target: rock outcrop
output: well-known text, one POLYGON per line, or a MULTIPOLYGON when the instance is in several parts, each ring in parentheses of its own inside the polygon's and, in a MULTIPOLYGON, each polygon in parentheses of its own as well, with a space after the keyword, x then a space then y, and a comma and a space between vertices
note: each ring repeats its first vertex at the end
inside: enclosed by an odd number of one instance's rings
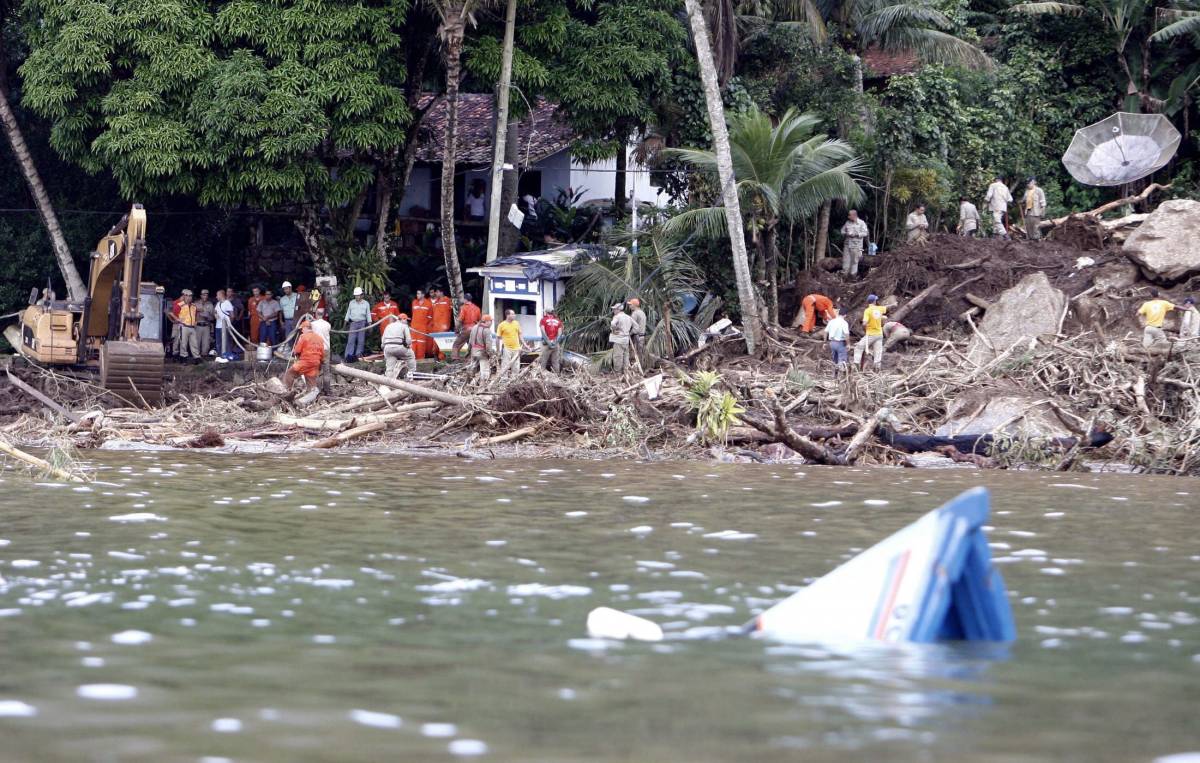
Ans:
POLYGON ((1044 273, 1039 271, 1026 276, 1014 286, 1004 291, 988 310, 979 325, 979 334, 973 338, 968 348, 968 357, 975 363, 986 363, 1013 346, 1046 334, 1056 334, 1067 303, 1066 294, 1052 286, 1044 273))
POLYGON ((1038 398, 1015 392, 1011 394, 997 394, 991 391, 966 393, 953 400, 948 407, 946 421, 934 432, 938 436, 975 435, 990 434, 1018 437, 1053 438, 1072 436, 1072 432, 1068 429, 1044 398, 1038 398))
POLYGON ((1140 267, 1145 276, 1149 279, 1169 284, 1174 283, 1200 272, 1200 201, 1184 200, 1169 200, 1161 204, 1124 243, 1122 252, 1140 267))

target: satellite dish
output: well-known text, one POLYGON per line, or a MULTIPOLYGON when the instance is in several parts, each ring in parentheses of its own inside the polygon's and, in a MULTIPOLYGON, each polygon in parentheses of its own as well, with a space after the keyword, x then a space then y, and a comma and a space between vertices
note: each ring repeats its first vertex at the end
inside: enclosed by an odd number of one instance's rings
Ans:
POLYGON ((1120 112, 1077 131, 1062 160, 1069 173, 1081 183, 1094 186, 1116 186, 1128 183, 1146 176, 1166 165, 1180 145, 1181 135, 1164 115, 1156 114, 1140 114, 1120 112))

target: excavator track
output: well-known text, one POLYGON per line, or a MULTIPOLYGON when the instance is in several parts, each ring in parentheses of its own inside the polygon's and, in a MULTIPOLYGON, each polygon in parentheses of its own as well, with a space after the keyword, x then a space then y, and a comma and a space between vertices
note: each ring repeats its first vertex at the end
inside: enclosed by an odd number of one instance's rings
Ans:
POLYGON ((164 372, 164 349, 161 343, 145 341, 107 341, 100 347, 99 356, 100 382, 103 387, 135 406, 155 406, 161 404, 164 372))

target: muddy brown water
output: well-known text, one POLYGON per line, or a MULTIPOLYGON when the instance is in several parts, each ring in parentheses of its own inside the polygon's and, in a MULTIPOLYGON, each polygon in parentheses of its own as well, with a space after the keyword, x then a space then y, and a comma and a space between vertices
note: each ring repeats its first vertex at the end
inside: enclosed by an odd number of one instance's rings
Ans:
POLYGON ((97 456, 102 484, 80 487, 36 484, 9 471, 0 488, 0 759, 127 761, 489 760, 506 761, 954 761, 1145 761, 1200 749, 1200 542, 1195 531, 1200 479, 736 465, 486 461, 333 455, 306 457, 112 453, 97 456), (955 646, 836 648, 705 637, 748 617, 953 495, 979 483, 993 488, 992 543, 1010 589, 1020 639, 1007 648, 955 646), (599 604, 633 611, 663 623, 670 638, 661 644, 613 644, 587 639, 583 619, 599 604))

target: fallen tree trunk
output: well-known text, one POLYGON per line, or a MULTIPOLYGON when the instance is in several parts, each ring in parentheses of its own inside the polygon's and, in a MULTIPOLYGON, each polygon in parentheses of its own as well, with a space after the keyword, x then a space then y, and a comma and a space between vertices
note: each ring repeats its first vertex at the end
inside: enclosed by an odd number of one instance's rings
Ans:
POLYGON ((386 429, 389 422, 377 421, 344 431, 330 437, 313 442, 309 447, 317 449, 326 449, 336 447, 359 437, 386 429))
POLYGON ((765 393, 772 406, 773 421, 769 423, 747 414, 740 414, 741 420, 758 430, 767 434, 786 445, 809 461, 820 464, 835 465, 840 463, 838 455, 827 446, 821 445, 795 431, 786 420, 786 413, 772 390, 767 389, 765 393))
POLYGON ((324 413, 346 413, 361 410, 373 410, 404 399, 410 395, 406 392, 397 390, 390 390, 384 394, 369 395, 356 398, 324 409, 324 413))
POLYGON ((907 303, 895 311, 888 319, 894 321, 900 322, 932 295, 943 287, 945 283, 945 279, 939 279, 934 282, 917 294, 907 303))
POLYGON ((61 415, 73 423, 79 423, 81 419, 79 415, 67 409, 38 390, 29 385, 9 371, 6 371, 8 379, 13 386, 34 398, 51 410, 61 415))
POLYGON ((853 464, 867 441, 874 433, 883 419, 887 418, 889 412, 887 408, 881 408, 860 428, 851 441, 841 458, 841 463, 848 465, 853 464))
POLYGON ((362 381, 382 385, 450 405, 462 407, 471 407, 471 401, 467 398, 439 390, 430 389, 419 385, 377 374, 356 369, 339 363, 331 368, 335 373, 362 381))
POLYGON ((1102 214, 1122 206, 1144 201, 1153 193, 1170 189, 1172 184, 1164 184, 1152 183, 1138 194, 1109 202, 1087 212, 1075 213, 1059 218, 1041 221, 1038 228, 1043 231, 1052 229, 1065 223, 1073 216, 1098 218, 1102 214))
POLYGON ((442 403, 435 401, 424 401, 395 407, 392 411, 380 414, 361 414, 349 419, 296 417, 282 412, 276 414, 276 422, 285 426, 291 426, 309 430, 338 432, 349 428, 377 422, 390 422, 406 417, 406 414, 414 411, 438 408, 442 403))
POLYGON ((84 482, 82 478, 53 466, 47 461, 20 450, 5 442, 0 441, 0 451, 38 469, 55 478, 67 482, 84 482))
POLYGON ((505 434, 476 440, 470 443, 471 447, 477 447, 504 443, 519 439, 532 434, 539 428, 540 424, 536 424, 521 428, 505 434))

